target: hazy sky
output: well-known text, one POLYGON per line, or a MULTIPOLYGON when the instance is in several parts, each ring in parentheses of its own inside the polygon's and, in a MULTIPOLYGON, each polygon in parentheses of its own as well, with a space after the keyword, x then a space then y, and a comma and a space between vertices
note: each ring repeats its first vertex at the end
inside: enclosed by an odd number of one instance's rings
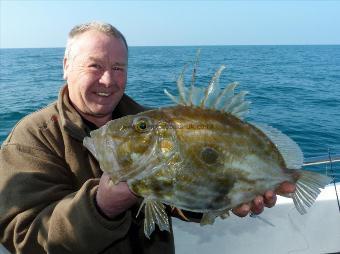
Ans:
POLYGON ((99 20, 109 22, 118 28, 126 37, 129 45, 208 45, 297 44, 340 44, 340 1, 304 1, 300 0, 282 1, 275 0, 270 1, 127 1, 9 1, 0 0, 1 6, 0 20, 1 26, 0 48, 25 47, 64 47, 68 31, 77 24, 93 20, 99 20))

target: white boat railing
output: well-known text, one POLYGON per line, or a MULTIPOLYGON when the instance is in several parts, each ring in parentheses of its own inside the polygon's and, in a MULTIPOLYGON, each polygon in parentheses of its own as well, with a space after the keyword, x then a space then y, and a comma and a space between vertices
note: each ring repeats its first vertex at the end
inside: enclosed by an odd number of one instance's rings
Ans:
POLYGON ((304 160, 303 166, 307 166, 318 165, 334 163, 340 162, 340 154, 335 154, 333 155, 329 154, 325 156, 323 156, 311 157, 304 160))

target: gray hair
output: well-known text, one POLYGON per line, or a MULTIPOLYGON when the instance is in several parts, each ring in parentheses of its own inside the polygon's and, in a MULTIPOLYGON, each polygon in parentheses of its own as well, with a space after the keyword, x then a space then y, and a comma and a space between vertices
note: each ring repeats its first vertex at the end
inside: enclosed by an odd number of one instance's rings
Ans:
POLYGON ((91 30, 95 30, 103 33, 109 36, 112 36, 116 38, 121 39, 128 50, 128 46, 125 38, 121 32, 113 26, 111 24, 97 21, 93 21, 93 22, 86 23, 78 25, 72 28, 70 32, 69 33, 67 42, 65 50, 65 58, 69 58, 72 45, 74 42, 77 36, 91 30))

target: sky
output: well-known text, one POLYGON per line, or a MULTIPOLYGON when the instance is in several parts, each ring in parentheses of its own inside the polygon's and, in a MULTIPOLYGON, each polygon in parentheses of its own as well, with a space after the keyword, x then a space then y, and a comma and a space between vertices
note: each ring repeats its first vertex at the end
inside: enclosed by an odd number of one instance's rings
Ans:
POLYGON ((295 45, 306 44, 340 44, 340 1, 323 0, 319 1, 288 0, 284 1, 275 0, 259 1, 254 0, 246 1, 143 1, 69 1, 65 0, 53 1, 14 1, 0 0, 0 48, 64 47, 69 30, 75 25, 94 20, 104 21, 110 23, 119 29, 125 36, 130 46, 162 46, 195 45, 282 45, 291 44, 295 45))

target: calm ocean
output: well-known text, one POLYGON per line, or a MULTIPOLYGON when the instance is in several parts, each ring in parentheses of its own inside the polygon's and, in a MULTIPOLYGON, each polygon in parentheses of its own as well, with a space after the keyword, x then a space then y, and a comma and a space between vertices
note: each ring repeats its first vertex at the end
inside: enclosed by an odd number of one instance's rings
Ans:
MULTIPOLYGON (((333 153, 340 153, 340 45, 334 46, 202 46, 197 81, 197 86, 206 86, 214 72, 222 64, 226 64, 227 68, 220 79, 222 85, 235 81, 240 83, 239 89, 249 91, 248 99, 252 102, 250 114, 247 119, 268 124, 279 129, 295 140, 301 147, 306 158, 328 154, 328 149, 333 153)), ((63 82, 62 75, 62 68, 63 48, 47 48, 43 49, 0 49, 0 145, 17 121, 26 115, 54 101, 63 82)), ((127 93, 142 104, 155 107, 167 105, 172 102, 163 94, 163 89, 167 88, 170 92, 176 91, 176 80, 184 65, 192 63, 198 47, 131 47, 129 54, 129 72, 127 93)), ((337 181, 340 181, 340 166, 333 165, 337 175, 337 181)), ((190 82, 190 64, 186 74, 186 81, 190 82)), ((325 166, 308 169, 321 171, 325 170, 325 166)))

